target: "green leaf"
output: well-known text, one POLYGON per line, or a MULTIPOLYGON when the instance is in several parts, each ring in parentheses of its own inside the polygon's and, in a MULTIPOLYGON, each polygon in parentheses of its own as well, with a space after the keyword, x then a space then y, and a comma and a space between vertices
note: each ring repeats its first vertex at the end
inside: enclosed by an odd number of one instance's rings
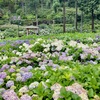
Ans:
POLYGON ((63 86, 60 91, 60 95, 63 97, 66 97, 66 90, 63 86))
POLYGON ((93 97, 93 93, 94 94, 92 87, 91 89, 89 89, 88 93, 89 97, 93 97))

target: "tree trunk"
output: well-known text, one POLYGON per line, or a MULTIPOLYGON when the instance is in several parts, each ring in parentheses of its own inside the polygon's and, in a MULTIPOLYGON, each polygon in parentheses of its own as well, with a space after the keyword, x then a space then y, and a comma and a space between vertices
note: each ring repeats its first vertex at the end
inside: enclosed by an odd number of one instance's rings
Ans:
POLYGON ((83 11, 81 11, 81 34, 83 30, 83 11))
POLYGON ((24 2, 25 1, 21 0, 21 4, 23 13, 25 15, 24 3, 24 2))
POLYGON ((94 32, 94 10, 92 8, 92 32, 94 32))
POLYGON ((65 2, 67 1, 64 0, 63 5, 63 33, 67 32, 66 31, 66 23, 65 10, 65 2))
POLYGON ((38 28, 38 16, 36 12, 36 25, 38 28))
POLYGON ((77 7, 78 8, 77 4, 77 0, 75 0, 75 10, 76 8, 75 16, 75 26, 76 32, 78 30, 77 27, 77 14, 78 10, 77 7))

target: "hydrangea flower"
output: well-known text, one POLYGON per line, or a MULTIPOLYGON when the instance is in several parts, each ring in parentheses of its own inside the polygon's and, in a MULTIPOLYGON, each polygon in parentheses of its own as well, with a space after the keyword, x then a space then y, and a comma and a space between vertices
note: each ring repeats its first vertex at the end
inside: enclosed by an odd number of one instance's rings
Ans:
POLYGON ((11 80, 7 82, 6 85, 7 88, 13 86, 14 86, 14 81, 11 81, 11 80))
POLYGON ((10 89, 14 89, 12 90, 16 89, 16 86, 11 86, 10 89))
POLYGON ((33 75, 33 73, 31 72, 26 72, 22 74, 22 80, 23 82, 27 80, 28 79, 30 79, 33 75))
POLYGON ((87 95, 87 91, 79 84, 77 83, 72 84, 71 86, 67 86, 66 89, 68 91, 70 91, 80 96, 82 100, 89 100, 87 95))
POLYGON ((20 100, 32 100, 32 98, 27 94, 25 94, 21 96, 20 100))
POLYGON ((21 76, 21 74, 19 73, 17 73, 16 76, 21 76))
POLYGON ((22 77, 21 76, 17 76, 16 81, 22 81, 22 77))
POLYGON ((15 90, 6 90, 2 95, 3 99, 6 100, 19 100, 19 99, 15 92, 13 91, 15 90))
POLYGON ((46 83, 50 82, 50 79, 48 79, 47 78, 46 83))
POLYGON ((27 66, 28 71, 33 69, 33 67, 31 66, 27 66))
POLYGON ((24 67, 21 67, 20 69, 21 71, 28 72, 28 69, 24 67))
POLYGON ((4 88, 0 88, 0 95, 2 95, 5 91, 5 89, 4 88))
POLYGON ((10 76, 6 76, 6 79, 9 80, 10 78, 10 76))
POLYGON ((29 91, 27 86, 23 86, 25 87, 20 88, 19 92, 23 93, 27 93, 29 91))
POLYGON ((55 69, 61 67, 57 64, 53 64, 52 66, 54 70, 55 69))
POLYGON ((10 66, 7 64, 5 64, 5 66, 4 64, 0 70, 1 71, 3 71, 9 68, 10 66))
POLYGON ((34 82, 29 85, 29 89, 31 90, 37 87, 38 87, 39 83, 38 82, 34 82))
POLYGON ((64 47, 63 41, 62 40, 58 40, 56 39, 55 41, 51 43, 52 46, 56 46, 56 50, 59 51, 64 47))
POLYGON ((7 75, 6 72, 0 72, 0 78, 4 79, 4 77, 5 79, 7 75))
POLYGON ((18 61, 16 65, 19 65, 23 63, 23 61, 18 61))
POLYGON ((17 67, 14 65, 10 65, 12 66, 10 67, 15 69, 17 67))
POLYGON ((1 86, 4 82, 4 81, 1 77, 0 79, 0 84, 1 86))
POLYGON ((47 69, 46 68, 45 65, 41 65, 40 69, 43 70, 47 69))
POLYGON ((68 43, 69 46, 74 47, 77 45, 77 42, 72 40, 68 43))
POLYGON ((15 69, 14 68, 10 68, 9 71, 11 73, 15 72, 15 69))
POLYGON ((48 71, 47 70, 44 74, 44 77, 48 75, 48 71))
POLYGON ((54 92, 53 96, 52 96, 54 100, 59 100, 57 99, 61 97, 60 94, 60 90, 62 87, 60 84, 56 83, 52 86, 51 85, 51 90, 54 90, 54 92))

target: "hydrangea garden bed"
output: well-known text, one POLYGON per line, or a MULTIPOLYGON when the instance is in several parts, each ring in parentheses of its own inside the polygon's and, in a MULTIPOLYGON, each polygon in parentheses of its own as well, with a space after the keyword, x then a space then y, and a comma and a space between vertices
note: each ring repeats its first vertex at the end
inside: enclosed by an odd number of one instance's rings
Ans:
POLYGON ((0 100, 100 100, 100 43, 99 38, 95 40, 87 37, 85 40, 79 39, 76 40, 72 39, 68 39, 64 38, 60 39, 45 39, 39 38, 37 39, 33 42, 29 42, 10 45, 2 46, 0 48, 0 100))

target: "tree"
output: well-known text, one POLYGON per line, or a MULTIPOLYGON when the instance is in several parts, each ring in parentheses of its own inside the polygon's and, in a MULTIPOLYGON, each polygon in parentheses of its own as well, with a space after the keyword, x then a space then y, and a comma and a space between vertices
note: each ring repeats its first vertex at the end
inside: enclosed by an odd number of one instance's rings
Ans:
POLYGON ((1 8, 0 9, 0 18, 2 18, 3 14, 3 12, 1 8))
POLYGON ((36 18, 36 26, 38 26, 38 10, 39 4, 39 0, 30 0, 29 5, 31 13, 34 13, 31 11, 34 11, 36 18))
POLYGON ((79 1, 75 0, 75 10, 76 8, 75 15, 75 29, 78 30, 77 27, 77 16, 78 6, 78 2, 79 1))
POLYGON ((95 16, 94 12, 98 7, 100 3, 100 0, 81 0, 80 5, 80 9, 86 13, 89 13, 90 11, 91 15, 91 22, 92 20, 91 27, 93 33, 94 31, 94 14, 95 16))
POLYGON ((63 6, 63 33, 67 32, 66 31, 66 18, 65 14, 66 10, 65 12, 66 5, 66 1, 68 0, 59 0, 60 2, 63 6))

